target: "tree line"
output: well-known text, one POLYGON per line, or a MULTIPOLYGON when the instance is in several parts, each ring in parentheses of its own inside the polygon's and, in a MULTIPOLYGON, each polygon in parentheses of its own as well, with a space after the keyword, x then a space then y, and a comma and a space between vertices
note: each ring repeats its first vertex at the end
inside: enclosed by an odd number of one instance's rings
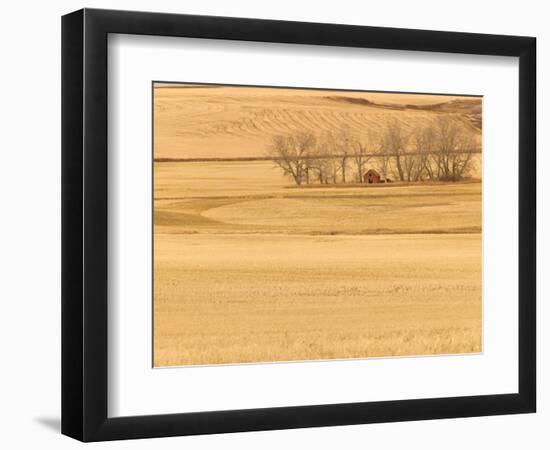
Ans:
POLYGON ((267 154, 282 171, 298 185, 314 183, 326 184, 333 183, 365 182, 364 175, 370 166, 379 173, 383 181, 417 182, 422 181, 458 181, 468 177, 473 167, 475 154, 481 152, 475 134, 458 121, 449 116, 439 116, 433 123, 410 131, 399 121, 390 121, 379 134, 371 131, 361 135, 352 131, 350 127, 344 126, 337 130, 324 132, 319 134, 309 131, 301 131, 273 136, 267 150, 267 154))

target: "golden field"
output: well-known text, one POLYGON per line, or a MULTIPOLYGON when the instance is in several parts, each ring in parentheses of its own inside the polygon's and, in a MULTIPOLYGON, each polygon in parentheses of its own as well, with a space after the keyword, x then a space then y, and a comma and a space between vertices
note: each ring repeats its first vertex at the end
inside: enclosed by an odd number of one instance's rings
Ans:
POLYGON ((382 356, 468 353, 482 351, 481 252, 481 182, 400 185, 292 187, 271 161, 211 161, 207 162, 155 162, 154 169, 154 366, 377 357, 382 356))
POLYGON ((194 158, 228 158, 265 156, 265 149, 273 135, 304 131, 319 133, 337 130, 344 125, 361 137, 371 133, 379 133, 390 121, 395 121, 410 131, 432 123, 443 113, 480 136, 482 99, 478 97, 471 97, 320 90, 257 88, 230 86, 172 85, 156 84, 154 90, 154 155, 156 159, 165 158, 187 159, 194 158))

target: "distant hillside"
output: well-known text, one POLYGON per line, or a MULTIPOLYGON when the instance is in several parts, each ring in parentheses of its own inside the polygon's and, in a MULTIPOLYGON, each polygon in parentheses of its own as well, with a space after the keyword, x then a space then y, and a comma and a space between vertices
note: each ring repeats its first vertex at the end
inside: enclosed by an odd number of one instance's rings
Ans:
POLYGON ((337 129, 345 125, 361 136, 369 132, 381 133, 389 120, 397 120, 410 130, 433 122, 441 113, 450 116, 481 135, 481 98, 359 92, 231 87, 186 86, 178 87, 162 85, 155 88, 155 129, 154 150, 156 159, 223 158, 247 157, 251 158, 264 156, 265 149, 273 135, 287 133, 299 130, 309 130, 318 133, 337 129))

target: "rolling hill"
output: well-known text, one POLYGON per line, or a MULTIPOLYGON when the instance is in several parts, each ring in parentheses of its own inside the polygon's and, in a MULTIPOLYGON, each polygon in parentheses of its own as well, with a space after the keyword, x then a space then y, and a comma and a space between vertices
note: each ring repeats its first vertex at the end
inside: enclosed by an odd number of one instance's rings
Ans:
POLYGON ((482 98, 474 97, 345 91, 242 87, 232 86, 180 85, 159 84, 154 87, 154 159, 248 158, 265 156, 265 150, 272 136, 302 130, 308 130, 317 133, 336 130, 345 125, 360 135, 370 132, 380 133, 389 120, 397 120, 409 129, 417 128, 433 121, 441 114, 449 115, 480 135, 482 98))

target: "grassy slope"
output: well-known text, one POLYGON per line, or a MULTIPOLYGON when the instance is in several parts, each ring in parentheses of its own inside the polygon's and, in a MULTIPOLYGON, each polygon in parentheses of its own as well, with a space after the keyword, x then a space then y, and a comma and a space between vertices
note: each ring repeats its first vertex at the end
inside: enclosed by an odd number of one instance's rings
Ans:
POLYGON ((296 131, 310 130, 317 133, 336 130, 344 124, 360 135, 368 132, 380 132, 390 119, 400 122, 409 130, 428 124, 442 114, 450 115, 473 130, 479 131, 481 116, 481 99, 458 97, 329 91, 227 87, 174 88, 157 87, 155 91, 155 158, 196 158, 245 157, 264 156, 266 147, 272 135, 296 131))

